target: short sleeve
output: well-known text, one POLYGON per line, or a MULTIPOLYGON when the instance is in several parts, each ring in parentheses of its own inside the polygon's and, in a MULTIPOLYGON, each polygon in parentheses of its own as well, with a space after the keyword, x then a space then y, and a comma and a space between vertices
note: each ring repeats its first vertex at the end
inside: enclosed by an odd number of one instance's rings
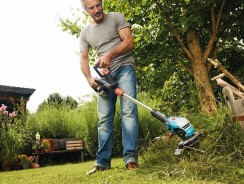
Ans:
POLYGON ((81 32, 80 37, 80 52, 87 51, 89 51, 90 46, 88 42, 87 43, 86 34, 87 36, 86 32, 87 34, 87 29, 83 29, 81 32))
POLYGON ((115 15, 117 27, 118 31, 119 31, 124 28, 127 27, 132 27, 130 25, 125 19, 124 15, 120 13, 116 12, 115 15))

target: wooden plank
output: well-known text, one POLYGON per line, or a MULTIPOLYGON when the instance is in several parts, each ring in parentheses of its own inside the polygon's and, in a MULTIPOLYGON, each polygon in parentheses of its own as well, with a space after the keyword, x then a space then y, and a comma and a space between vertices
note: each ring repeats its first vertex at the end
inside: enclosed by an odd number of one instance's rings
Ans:
POLYGON ((79 147, 67 147, 66 150, 82 150, 83 148, 83 146, 79 147))
POLYGON ((83 144, 83 141, 81 140, 74 140, 70 141, 66 141, 66 144, 74 144, 79 143, 83 144))
POLYGON ((78 147, 83 146, 83 144, 67 144, 66 147, 78 147))
POLYGON ((83 140, 69 140, 71 141, 67 141, 66 144, 66 150, 78 150, 76 149, 81 150, 83 149, 83 140))

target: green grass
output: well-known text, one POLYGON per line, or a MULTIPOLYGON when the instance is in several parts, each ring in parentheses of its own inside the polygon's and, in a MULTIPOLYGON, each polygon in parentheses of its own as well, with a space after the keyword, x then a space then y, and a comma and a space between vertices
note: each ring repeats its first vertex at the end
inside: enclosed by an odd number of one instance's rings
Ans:
POLYGON ((74 164, 68 164, 56 166, 49 166, 43 167, 36 169, 30 169, 17 171, 1 172, 0 175, 0 183, 3 184, 44 184, 71 184, 81 183, 88 184, 116 184, 120 183, 131 184, 139 184, 172 183, 176 184, 178 183, 182 184, 187 183, 208 183, 219 183, 213 180, 196 180, 194 176, 190 177, 174 177, 179 171, 181 176, 184 169, 178 170, 174 168, 166 168, 165 165, 158 165, 147 167, 143 163, 142 159, 140 157, 140 166, 138 169, 130 170, 126 170, 123 162, 122 158, 116 158, 112 160, 112 168, 109 170, 99 172, 92 175, 86 175, 85 173, 93 168, 94 161, 87 162, 74 164))

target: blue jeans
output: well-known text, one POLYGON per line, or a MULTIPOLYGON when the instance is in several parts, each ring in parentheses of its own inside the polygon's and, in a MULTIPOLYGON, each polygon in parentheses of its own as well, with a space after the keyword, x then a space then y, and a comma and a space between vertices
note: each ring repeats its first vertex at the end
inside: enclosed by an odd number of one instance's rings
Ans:
MULTIPOLYGON (((111 167, 111 162, 113 143, 113 125, 116 106, 117 95, 113 92, 110 92, 107 96, 103 97, 99 96, 98 101, 98 115, 99 119, 98 126, 98 150, 96 156, 96 161, 95 165, 103 167, 111 167)), ((122 97, 120 97, 120 109, 122 120, 122 134, 123 156, 125 164, 132 162, 138 163, 138 141, 137 143, 138 135, 138 116, 137 105, 122 97)), ((134 67, 130 66, 120 66, 117 70, 111 73, 114 80, 118 82, 118 87, 120 87, 125 93, 134 98, 136 98, 136 78, 135 71, 134 67)))

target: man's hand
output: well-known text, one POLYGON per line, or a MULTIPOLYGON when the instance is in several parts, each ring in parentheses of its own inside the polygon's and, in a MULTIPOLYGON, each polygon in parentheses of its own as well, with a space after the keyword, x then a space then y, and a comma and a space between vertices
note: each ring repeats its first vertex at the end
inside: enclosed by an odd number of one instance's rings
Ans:
POLYGON ((109 54, 105 54, 100 58, 99 58, 98 62, 100 63, 99 67, 102 68, 109 68, 111 64, 111 56, 110 58, 109 54))
POLYGON ((89 84, 91 87, 91 88, 96 89, 97 89, 99 85, 95 82, 96 81, 94 80, 98 78, 95 78, 89 77, 91 78, 87 78, 87 80, 89 84))

